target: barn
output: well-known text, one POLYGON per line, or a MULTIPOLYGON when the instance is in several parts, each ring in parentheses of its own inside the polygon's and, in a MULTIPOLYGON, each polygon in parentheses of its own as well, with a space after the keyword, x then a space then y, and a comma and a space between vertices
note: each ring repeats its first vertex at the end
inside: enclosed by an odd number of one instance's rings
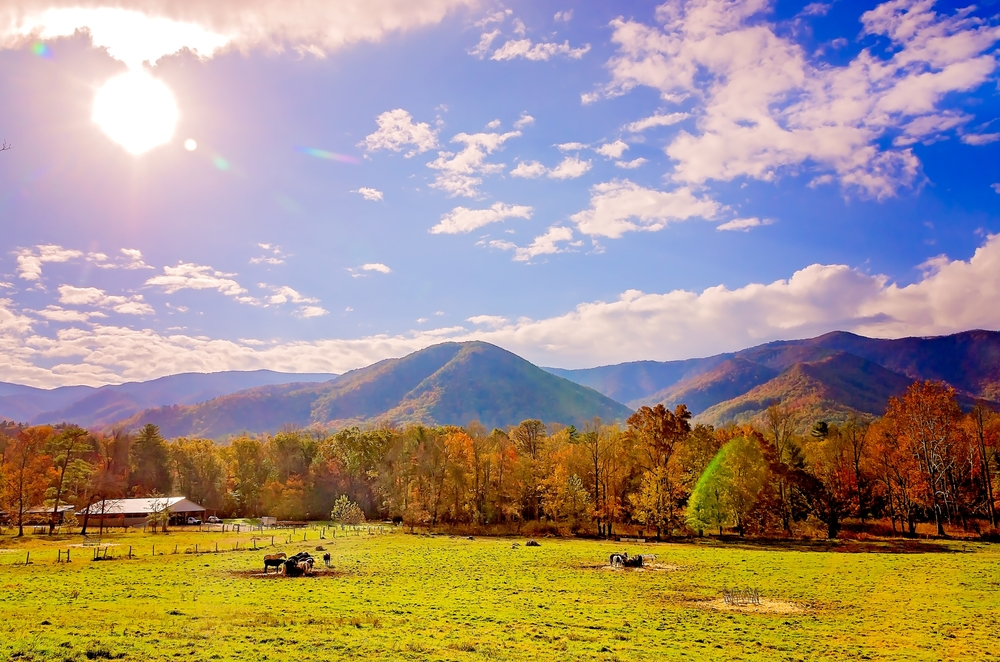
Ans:
POLYGON ((207 509, 183 496, 173 496, 171 497, 114 499, 99 501, 76 513, 79 520, 87 517, 89 526, 114 526, 123 527, 144 526, 151 514, 165 510, 170 513, 170 525, 183 524, 189 516, 202 518, 207 509))
MULTIPOLYGON (((26 524, 48 524, 53 518, 53 506, 46 506, 42 505, 25 511, 24 516, 24 520, 26 524)), ((72 513, 74 509, 73 505, 62 504, 55 511, 55 521, 56 525, 62 525, 67 515, 72 513)))

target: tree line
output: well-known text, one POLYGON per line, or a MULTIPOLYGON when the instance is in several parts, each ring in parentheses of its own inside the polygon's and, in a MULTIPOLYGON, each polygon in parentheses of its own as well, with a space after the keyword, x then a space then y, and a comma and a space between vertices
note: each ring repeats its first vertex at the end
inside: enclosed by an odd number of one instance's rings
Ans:
POLYGON ((240 436, 221 446, 208 439, 165 439, 154 424, 135 431, 90 432, 75 426, 25 426, 4 422, 0 431, 0 508, 22 534, 28 510, 45 505, 50 533, 55 528, 57 504, 70 504, 79 509, 108 498, 179 493, 226 517, 274 516, 282 520, 327 519, 332 509, 355 504, 370 518, 389 519, 413 526, 573 532, 610 537, 627 529, 658 537, 685 535, 838 535, 846 520, 857 528, 914 535, 918 524, 930 521, 941 536, 948 526, 973 531, 997 528, 996 493, 1000 416, 982 402, 963 412, 953 390, 942 382, 916 382, 879 417, 850 416, 839 424, 805 421, 794 408, 772 405, 757 422, 719 427, 693 423, 686 407, 643 406, 624 422, 594 420, 579 428, 527 420, 507 429, 487 429, 475 421, 463 427, 374 425, 327 432, 288 429, 273 435, 240 436))

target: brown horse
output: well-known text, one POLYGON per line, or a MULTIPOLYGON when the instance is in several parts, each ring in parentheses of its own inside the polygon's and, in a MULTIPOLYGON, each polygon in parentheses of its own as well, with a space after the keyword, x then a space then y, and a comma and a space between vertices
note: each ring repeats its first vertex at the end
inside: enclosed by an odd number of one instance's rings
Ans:
POLYGON ((280 569, 284 559, 286 558, 286 554, 283 552, 266 555, 264 557, 264 572, 268 573, 268 568, 273 567, 280 569))

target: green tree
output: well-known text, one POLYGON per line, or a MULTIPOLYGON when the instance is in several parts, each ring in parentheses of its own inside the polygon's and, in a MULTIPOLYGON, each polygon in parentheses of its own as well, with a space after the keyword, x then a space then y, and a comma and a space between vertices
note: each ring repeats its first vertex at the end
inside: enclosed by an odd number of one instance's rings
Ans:
POLYGON ((170 456, 167 442, 161 435, 158 426, 151 424, 146 424, 135 437, 130 449, 131 468, 130 487, 135 495, 145 495, 155 492, 166 494, 171 492, 170 456))
POLYGON ((336 501, 330 516, 332 521, 339 524, 348 525, 359 525, 366 521, 365 514, 358 504, 353 502, 345 495, 341 495, 336 501))
POLYGON ((233 440, 225 450, 224 456, 228 465, 228 494, 235 506, 236 514, 245 517, 258 517, 263 511, 263 499, 264 491, 273 473, 273 468, 266 454, 264 446, 259 440, 246 437, 240 437, 233 440))

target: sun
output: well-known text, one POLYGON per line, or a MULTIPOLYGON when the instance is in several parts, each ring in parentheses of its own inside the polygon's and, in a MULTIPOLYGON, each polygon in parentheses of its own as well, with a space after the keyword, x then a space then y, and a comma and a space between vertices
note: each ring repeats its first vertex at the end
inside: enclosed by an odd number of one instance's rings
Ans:
POLYGON ((172 92, 163 82, 140 70, 133 70, 109 80, 99 89, 94 99, 92 119, 111 140, 119 144, 129 153, 138 155, 169 142, 173 136, 179 116, 177 105, 172 92))

